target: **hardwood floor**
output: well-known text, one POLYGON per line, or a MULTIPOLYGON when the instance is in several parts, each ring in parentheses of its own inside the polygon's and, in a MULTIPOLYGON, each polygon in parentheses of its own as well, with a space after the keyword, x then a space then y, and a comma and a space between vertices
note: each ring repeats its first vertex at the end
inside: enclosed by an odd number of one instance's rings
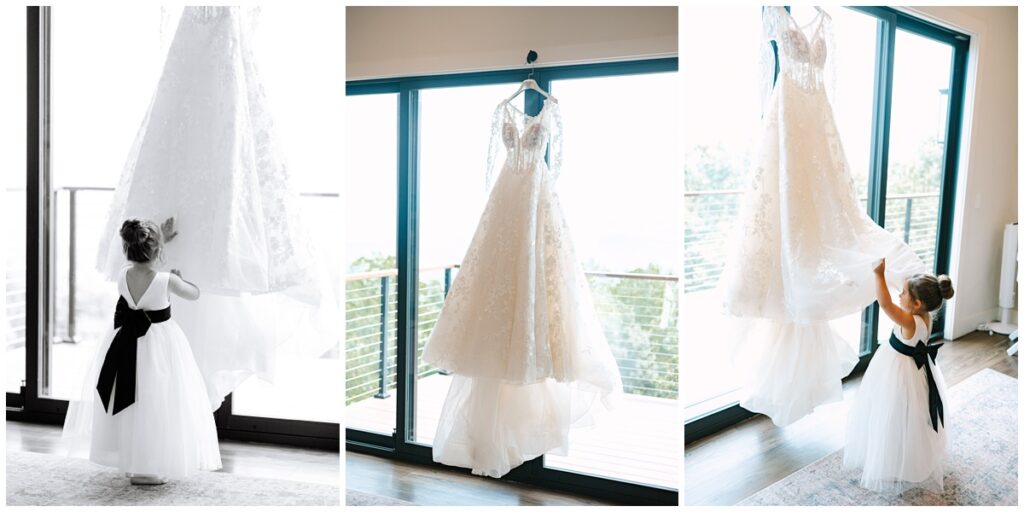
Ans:
MULTIPOLYGON (((220 471, 244 476, 334 485, 340 485, 339 453, 335 452, 253 443, 221 441, 220 448, 223 467, 220 471)), ((56 426, 7 421, 6 428, 6 451, 22 451, 58 455, 62 453, 60 445, 61 428, 56 426)))
MULTIPOLYGON (((732 505, 813 462, 842 448, 844 438, 846 411, 861 378, 855 377, 844 383, 844 402, 820 407, 811 415, 785 428, 778 428, 766 417, 758 415, 721 432, 687 445, 685 449, 685 505, 732 505)), ((946 344, 939 353, 938 363, 950 387, 979 371, 989 368, 1016 378, 1018 374, 1017 356, 1007 356, 1006 350, 1011 344, 1006 336, 990 336, 980 333, 973 333, 946 344)))
MULTIPOLYGON (((552 456, 546 458, 548 463, 560 469, 592 474, 619 480, 641 482, 669 488, 678 488, 678 472, 680 456, 679 443, 681 432, 678 426, 678 401, 626 393, 612 414, 607 415, 596 428, 575 431, 570 439, 571 455, 566 457, 552 456), (638 431, 645 432, 641 437, 634 434, 638 431)), ((417 443, 432 444, 451 380, 450 376, 437 374, 417 379, 417 412, 416 421, 417 443)), ((397 396, 393 393, 386 399, 370 398, 348 405, 345 409, 346 427, 373 432, 388 432, 394 427, 397 396)))
POLYGON ((346 488, 415 503, 419 505, 450 506, 468 505, 473 506, 504 505, 609 505, 613 504, 584 497, 541 489, 524 484, 503 481, 387 459, 380 457, 350 452, 346 452, 346 488))

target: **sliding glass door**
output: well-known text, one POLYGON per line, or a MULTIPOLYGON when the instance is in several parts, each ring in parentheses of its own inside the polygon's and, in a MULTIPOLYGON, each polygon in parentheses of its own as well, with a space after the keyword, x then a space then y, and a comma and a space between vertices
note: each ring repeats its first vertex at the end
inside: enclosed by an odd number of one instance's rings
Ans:
MULTIPOLYGON (((4 244, 6 314, 6 320, 3 326, 5 345, 5 389, 8 395, 8 406, 17 405, 20 401, 21 388, 25 379, 26 342, 26 174, 12 171, 4 173, 3 207, 0 207, 6 228, 4 244)), ((0 43, 6 50, 0 57, 0 64, 9 78, 6 84, 9 93, 0 98, 1 105, 0 110, 7 112, 13 125, 19 128, 26 118, 25 86, 26 52, 26 25, 24 17, 6 16, 0 19, 0 43)), ((24 165, 24 150, 26 143, 26 132, 22 129, 14 129, 3 142, 3 149, 0 153, 0 168, 15 170, 24 165)))
MULTIPOLYGON (((69 400, 80 397, 88 388, 84 377, 104 336, 108 334, 118 291, 97 269, 95 263, 110 201, 161 72, 167 45, 174 33, 172 21, 178 11, 157 6, 123 6, 115 8, 69 5, 28 9, 23 37, 29 49, 25 65, 29 86, 17 100, 28 107, 28 172, 11 174, 24 178, 24 187, 4 192, 21 196, 3 203, 5 208, 21 207, 11 218, 20 220, 17 253, 7 252, 7 267, 15 279, 8 279, 8 374, 26 382, 21 390, 8 383, 9 417, 61 424, 69 400), (20 351, 27 356, 11 358, 20 351)), ((284 352, 278 355, 275 384, 250 379, 226 399, 215 415, 221 436, 337 449, 341 407, 329 394, 340 386, 339 339, 297 356, 284 352)), ((338 182, 331 169, 308 165, 299 157, 290 168, 295 181, 317 191, 301 194, 306 217, 317 220, 311 232, 329 233, 339 215, 338 182)), ((315 240, 320 258, 336 260, 341 248, 326 235, 315 240)), ((268 37, 282 36, 272 23, 268 37)), ((25 161, 18 157, 9 167, 20 168, 25 161)), ((330 120, 313 127, 322 130, 330 120)), ((282 122, 278 130, 295 124, 282 122)))
POLYGON ((345 414, 347 427, 390 436, 395 428, 396 368, 397 274, 394 228, 396 221, 396 176, 398 140, 398 96, 395 92, 348 97, 346 105, 348 148, 346 159, 346 246, 347 270, 345 304, 346 325, 345 346, 345 414))
MULTIPOLYGON (((674 241, 678 232, 676 139, 676 59, 545 68, 533 73, 540 86, 558 97, 563 112, 566 154, 558 189, 576 249, 595 295, 600 318, 623 374, 627 403, 610 415, 604 426, 573 438, 569 457, 545 456, 521 465, 503 478, 640 503, 675 503, 678 468, 678 283, 674 241), (633 98, 626 108, 608 107, 627 90, 643 91, 643 98, 633 98)), ((397 216, 390 231, 399 241, 393 274, 402 275, 395 290, 395 336, 383 335, 385 322, 379 298, 362 313, 347 313, 349 321, 376 314, 377 326, 368 328, 387 343, 365 341, 359 324, 349 323, 346 351, 349 371, 346 393, 346 431, 348 448, 431 464, 431 446, 451 376, 421 360, 421 355, 487 200, 485 176, 492 113, 499 102, 516 90, 526 71, 509 71, 349 83, 349 104, 361 104, 375 97, 397 97, 398 141, 387 164, 397 163, 397 216), (380 394, 357 383, 390 381, 393 371, 395 386, 380 394), (391 356, 383 351, 395 351, 395 364, 379 364, 391 356)), ((517 107, 534 116, 540 110, 540 97, 529 91, 516 98, 517 107)), ((396 119, 390 105, 376 109, 382 119, 396 119)), ((370 216, 349 217, 351 225, 375 222, 370 216)), ((359 291, 350 287, 347 303, 357 305, 359 291)))
MULTIPOLYGON (((935 272, 947 272, 964 73, 968 38, 888 8, 838 8, 831 8, 837 52, 835 97, 831 98, 836 121, 857 192, 867 213, 882 226, 903 238, 935 272)), ((681 43, 686 47, 714 49, 691 51, 684 96, 686 158, 684 207, 685 281, 682 314, 686 327, 684 380, 687 441, 722 429, 751 414, 737 407, 737 384, 731 368, 730 356, 720 344, 706 342, 715 337, 721 300, 715 294, 731 226, 735 221, 760 122, 757 91, 748 84, 756 82, 761 15, 760 8, 708 7, 687 10, 692 17, 681 43), (715 27, 740 25, 744 30, 720 31, 715 27), (709 79, 712 70, 725 79, 709 79)), ((835 320, 832 325, 861 353, 863 366, 891 328, 871 306, 861 313, 835 320)), ((792 14, 797 21, 814 18, 813 7, 792 7, 792 14)))
POLYGON ((560 99, 565 136, 563 170, 558 180, 559 196, 609 344, 620 368, 625 394, 618 407, 593 428, 570 432, 570 454, 545 456, 545 467, 668 488, 677 487, 680 432, 677 415, 679 404, 678 377, 678 235, 681 221, 678 214, 677 109, 677 73, 649 74, 552 80, 549 91, 560 99), (624 93, 631 99, 614 108, 607 100, 624 93))

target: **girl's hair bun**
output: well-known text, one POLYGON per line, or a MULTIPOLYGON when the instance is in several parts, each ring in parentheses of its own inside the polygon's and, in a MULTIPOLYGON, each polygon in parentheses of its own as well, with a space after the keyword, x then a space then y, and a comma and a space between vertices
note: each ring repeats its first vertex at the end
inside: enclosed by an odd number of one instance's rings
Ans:
POLYGON ((940 294, 943 298, 948 300, 953 297, 954 291, 951 279, 946 275, 939 275, 937 278, 940 294))
POLYGON ((119 233, 122 240, 122 248, 127 258, 131 261, 143 263, 148 262, 158 255, 161 244, 160 228, 152 221, 136 219, 128 219, 123 222, 119 233))

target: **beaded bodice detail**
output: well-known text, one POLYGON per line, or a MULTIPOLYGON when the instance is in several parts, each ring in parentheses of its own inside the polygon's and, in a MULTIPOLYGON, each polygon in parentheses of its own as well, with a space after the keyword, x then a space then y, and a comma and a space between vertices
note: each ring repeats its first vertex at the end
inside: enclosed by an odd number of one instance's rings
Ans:
POLYGON ((537 115, 529 116, 507 101, 498 105, 493 114, 487 168, 487 183, 488 189, 492 183, 498 157, 499 141, 505 152, 505 159, 503 167, 519 172, 533 172, 546 163, 548 179, 554 179, 561 168, 562 142, 562 122, 557 100, 546 100, 537 115))
MULTIPOLYGON (((808 23, 802 26, 783 8, 778 6, 770 6, 764 8, 763 19, 763 27, 764 47, 769 47, 769 41, 776 41, 780 79, 784 75, 802 87, 809 90, 819 90, 827 87, 832 93, 832 67, 830 52, 834 50, 831 18, 824 10, 819 10, 816 16, 808 23)), ((768 62, 768 69, 774 69, 773 63, 768 62)))

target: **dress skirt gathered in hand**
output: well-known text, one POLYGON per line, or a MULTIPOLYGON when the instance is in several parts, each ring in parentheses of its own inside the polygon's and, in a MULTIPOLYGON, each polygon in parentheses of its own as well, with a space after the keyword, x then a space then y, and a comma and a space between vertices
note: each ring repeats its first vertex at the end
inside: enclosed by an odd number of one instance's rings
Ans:
POLYGON ((813 411, 816 406, 843 399, 841 379, 853 369, 859 358, 852 345, 835 331, 828 322, 863 310, 875 300, 873 269, 883 257, 887 263, 886 277, 891 286, 901 284, 903 278, 926 270, 920 258, 902 240, 873 222, 858 199, 826 89, 830 79, 828 62, 832 28, 830 16, 823 11, 803 30, 782 7, 764 7, 764 39, 761 43, 768 55, 762 67, 773 72, 775 59, 768 41, 777 42, 779 72, 773 88, 768 74, 762 133, 749 185, 742 204, 736 236, 720 281, 726 313, 734 318, 738 341, 734 357, 743 389, 741 406, 768 415, 777 425, 787 425, 813 411))

